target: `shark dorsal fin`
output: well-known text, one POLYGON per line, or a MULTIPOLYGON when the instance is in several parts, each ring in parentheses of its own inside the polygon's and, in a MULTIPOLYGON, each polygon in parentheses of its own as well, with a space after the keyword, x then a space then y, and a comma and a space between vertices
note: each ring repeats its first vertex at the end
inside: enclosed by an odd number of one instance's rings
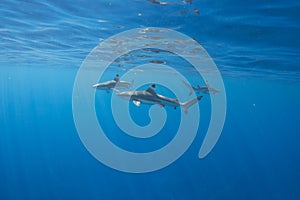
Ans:
POLYGON ((146 91, 152 94, 152 95, 156 95, 155 88, 155 84, 152 84, 151 87, 149 87, 146 91))
POLYGON ((117 82, 119 81, 119 74, 116 74, 116 75, 113 80, 117 82))
POLYGON ((206 79, 206 83, 205 81, 207 87, 209 88, 210 86, 208 81, 206 79))

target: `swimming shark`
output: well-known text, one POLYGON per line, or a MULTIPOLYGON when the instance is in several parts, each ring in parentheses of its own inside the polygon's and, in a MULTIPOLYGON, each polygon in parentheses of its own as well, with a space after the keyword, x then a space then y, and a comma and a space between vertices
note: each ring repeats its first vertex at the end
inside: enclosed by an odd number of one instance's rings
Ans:
POLYGON ((206 81, 206 85, 202 86, 197 85, 196 87, 191 86, 191 85, 184 81, 182 81, 186 87, 190 90, 189 94, 190 96, 193 92, 194 91, 199 93, 210 94, 215 94, 219 92, 218 90, 209 86, 208 81, 206 81))
POLYGON ((108 94, 110 90, 114 90, 119 91, 121 89, 128 89, 132 87, 133 83, 133 81, 131 82, 123 81, 119 80, 119 76, 117 73, 113 80, 100 83, 95 84, 91 87, 102 90, 106 90, 106 91, 108 94))
POLYGON ((173 108, 175 109, 180 106, 183 108, 185 113, 187 114, 189 108, 200 100, 201 100, 202 96, 199 96, 189 101, 183 102, 179 102, 177 98, 169 98, 160 94, 156 93, 155 88, 155 84, 154 84, 147 89, 143 91, 133 91, 121 92, 117 93, 117 95, 126 99, 132 100, 132 101, 135 105, 139 107, 141 103, 150 104, 156 104, 162 107, 166 106, 166 105, 171 106, 175 107, 173 108))

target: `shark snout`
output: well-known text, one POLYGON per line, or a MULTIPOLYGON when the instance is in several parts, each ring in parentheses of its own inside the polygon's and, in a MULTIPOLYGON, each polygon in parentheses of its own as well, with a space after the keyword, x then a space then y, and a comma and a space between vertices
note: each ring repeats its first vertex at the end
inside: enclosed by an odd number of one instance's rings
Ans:
POLYGON ((96 88, 100 85, 99 84, 95 84, 91 87, 96 88))

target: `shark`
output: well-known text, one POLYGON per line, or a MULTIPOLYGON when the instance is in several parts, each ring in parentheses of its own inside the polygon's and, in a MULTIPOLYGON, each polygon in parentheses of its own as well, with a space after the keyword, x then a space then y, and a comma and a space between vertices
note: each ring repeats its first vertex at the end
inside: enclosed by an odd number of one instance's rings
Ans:
POLYGON ((206 85, 202 86, 197 85, 196 87, 191 86, 191 85, 184 81, 182 81, 187 88, 188 88, 190 92, 189 93, 190 96, 193 92, 194 91, 198 93, 209 94, 215 94, 219 92, 220 91, 214 88, 209 86, 208 81, 206 81, 206 85))
POLYGON ((129 82, 125 81, 121 81, 118 74, 117 73, 113 80, 108 81, 100 83, 94 84, 92 87, 97 89, 104 90, 108 93, 112 90, 118 91, 122 89, 128 89, 132 87, 133 83, 133 81, 129 82))
POLYGON ((119 96, 123 98, 131 100, 138 108, 142 103, 152 105, 156 104, 162 107, 167 106, 171 106, 175 109, 178 107, 182 107, 184 111, 187 115, 188 109, 200 100, 201 100, 203 96, 199 96, 191 100, 185 102, 181 102, 176 98, 170 98, 157 93, 156 93, 155 89, 156 85, 152 84, 149 88, 143 91, 130 91, 115 93, 119 96))

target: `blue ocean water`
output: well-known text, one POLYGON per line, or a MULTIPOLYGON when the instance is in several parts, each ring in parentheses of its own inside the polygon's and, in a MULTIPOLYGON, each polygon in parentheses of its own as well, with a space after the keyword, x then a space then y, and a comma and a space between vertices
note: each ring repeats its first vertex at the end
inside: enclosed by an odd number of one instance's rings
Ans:
MULTIPOLYGON (((231 0, 215 1, 209 0, 186 2, 172 0, 164 1, 168 5, 161 5, 154 1, 139 0, 67 1, 0 1, 0 66, 0 199, 204 199, 300 199, 300 158, 299 154, 300 134, 300 67, 300 39, 300 2, 290 0, 284 1, 280 0, 244 1, 231 0), (93 157, 81 142, 74 124, 72 109, 72 99, 73 85, 78 71, 84 59, 99 42, 122 31, 146 27, 156 27, 169 28, 185 34, 196 40, 204 47, 215 62, 221 72, 226 90, 227 102, 227 111, 225 123, 220 139, 208 156, 199 160, 198 155, 210 118, 210 98, 204 98, 199 103, 201 114, 200 128, 194 141, 190 147, 178 160, 167 167, 151 173, 139 174, 124 173, 107 167, 93 157)), ((138 150, 142 152, 159 148, 172 139, 174 131, 179 124, 167 122, 166 131, 150 141, 141 144, 136 140, 129 140, 114 125, 113 121, 101 117, 101 112, 108 111, 107 103, 111 96, 104 91, 97 91, 95 98, 100 99, 95 106, 99 121, 105 121, 103 129, 112 129, 110 139, 122 147, 134 152, 136 143, 140 145, 138 150)), ((122 73, 144 59, 131 63, 125 58, 120 60, 121 68, 114 67, 100 80, 109 80, 116 73, 122 73)), ((136 123, 147 124, 149 119, 144 117, 147 107, 136 108, 132 106, 136 123)), ((171 58, 167 63, 180 70, 190 69, 185 62, 171 58)), ((193 84, 202 83, 192 72, 186 71, 185 75, 193 84)), ((178 120, 178 110, 166 108, 174 121, 178 120)), ((156 55, 150 54, 146 59, 156 59, 156 55)))

